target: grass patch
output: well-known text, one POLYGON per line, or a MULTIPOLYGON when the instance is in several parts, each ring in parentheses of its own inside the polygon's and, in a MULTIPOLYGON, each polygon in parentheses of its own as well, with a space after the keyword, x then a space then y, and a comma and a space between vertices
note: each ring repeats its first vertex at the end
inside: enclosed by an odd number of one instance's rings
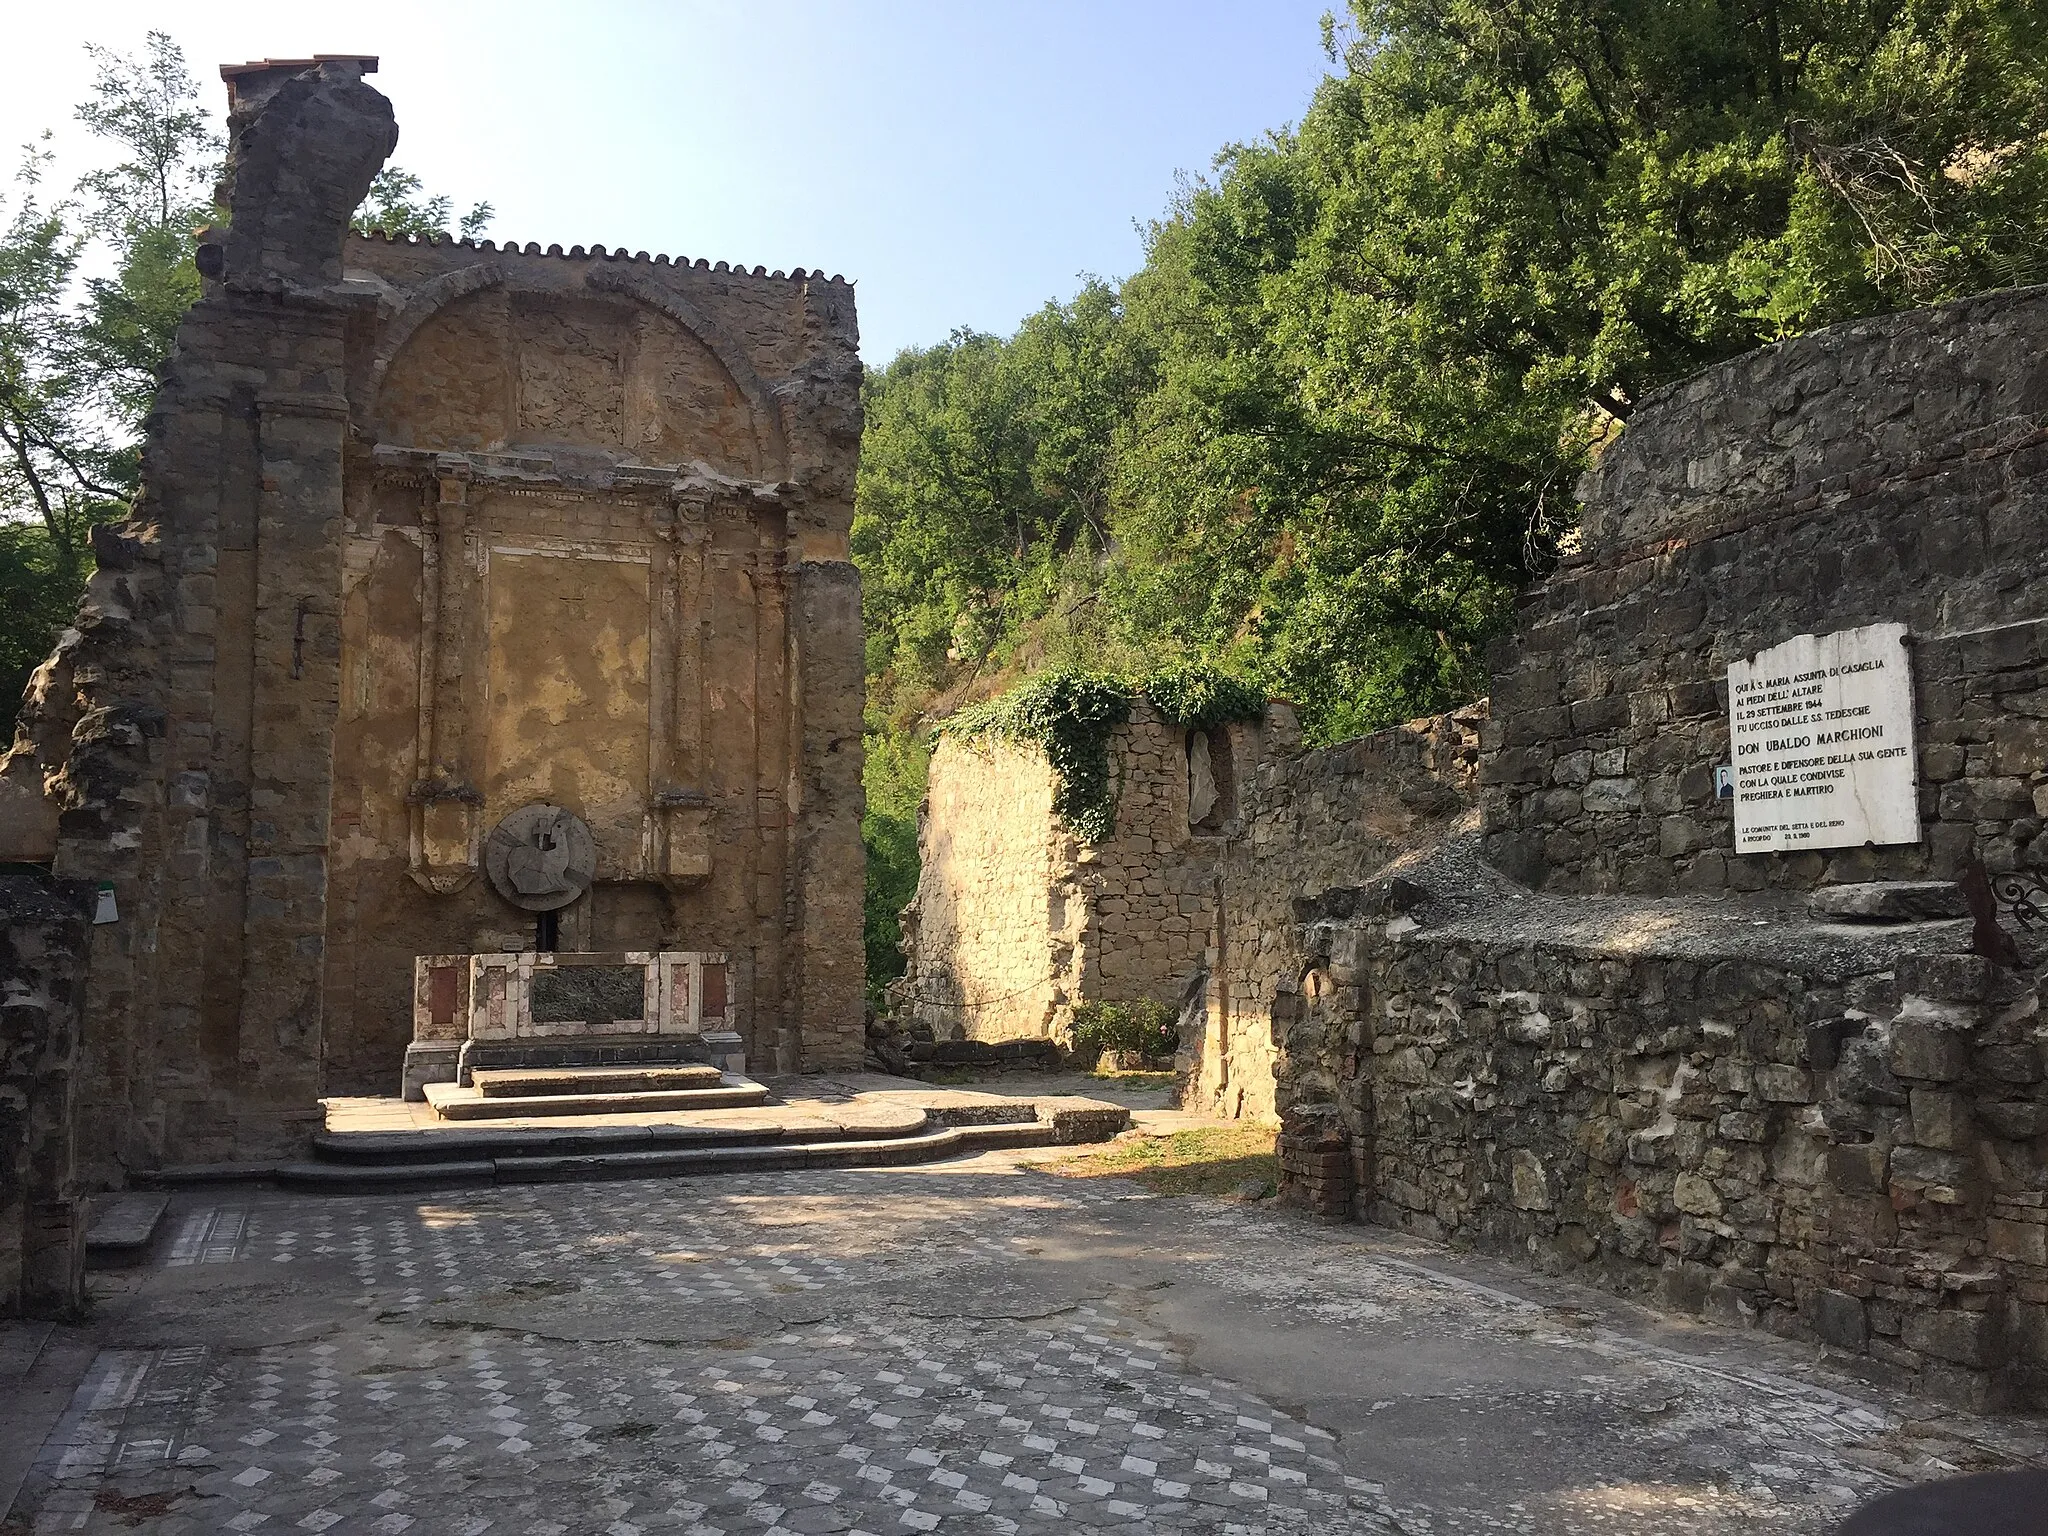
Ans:
POLYGON ((1116 1142, 1102 1151, 1045 1165, 1048 1171, 1061 1176, 1080 1178, 1127 1177, 1162 1195, 1224 1195, 1256 1180, 1270 1193, 1277 1187, 1276 1129, 1254 1125, 1234 1125, 1225 1127, 1197 1127, 1174 1132, 1164 1137, 1138 1136, 1116 1142))
POLYGON ((1174 1085, 1176 1074, 1172 1071, 1131 1070, 1127 1071, 1109 1070, 1098 1068, 1087 1074, 1092 1078, 1106 1082, 1113 1082, 1125 1087, 1170 1088, 1174 1085))

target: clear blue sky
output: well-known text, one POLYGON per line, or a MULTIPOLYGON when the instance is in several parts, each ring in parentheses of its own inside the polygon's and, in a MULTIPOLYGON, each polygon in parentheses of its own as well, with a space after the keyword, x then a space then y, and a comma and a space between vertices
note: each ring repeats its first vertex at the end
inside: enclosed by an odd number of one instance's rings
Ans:
POLYGON ((34 3, 27 0, 9 21, 9 46, 0 59, 0 145, 20 145, 46 125, 59 129, 60 171, 75 174, 89 148, 67 118, 90 80, 85 41, 135 50, 150 26, 175 36, 218 115, 220 62, 327 52, 379 53, 384 64, 373 82, 394 100, 403 136, 395 160, 459 202, 492 201, 494 238, 615 246, 780 268, 822 268, 857 280, 866 359, 875 364, 963 325, 1004 333, 1045 300, 1070 295, 1083 272, 1119 278, 1142 260, 1137 221, 1164 209, 1177 171, 1205 172, 1216 149, 1298 120, 1324 70, 1319 21, 1336 0, 795 0, 775 5, 714 0, 457 3, 415 0, 34 3))

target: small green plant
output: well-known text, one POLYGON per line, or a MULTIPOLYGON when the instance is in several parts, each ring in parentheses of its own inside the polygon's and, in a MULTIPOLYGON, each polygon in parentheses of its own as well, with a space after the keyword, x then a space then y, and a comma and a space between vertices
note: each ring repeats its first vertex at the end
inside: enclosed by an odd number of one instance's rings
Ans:
POLYGON ((1073 1012, 1073 1049, 1082 1062, 1092 1065, 1106 1051, 1130 1052, 1149 1057, 1172 1056, 1178 1048, 1178 1019, 1172 1007, 1149 999, 1130 1003, 1094 1003, 1078 1005, 1073 1012))

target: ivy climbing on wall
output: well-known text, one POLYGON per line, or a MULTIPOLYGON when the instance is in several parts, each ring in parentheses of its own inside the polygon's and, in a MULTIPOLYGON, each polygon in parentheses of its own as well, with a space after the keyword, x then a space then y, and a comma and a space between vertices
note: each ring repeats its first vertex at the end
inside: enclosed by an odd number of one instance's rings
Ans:
POLYGON ((966 742, 992 739, 1041 750, 1056 775, 1053 809, 1075 835, 1090 843, 1105 840, 1114 833, 1118 788, 1109 749, 1115 730, 1129 719, 1133 699, 1142 694, 1174 723, 1188 729, 1211 729, 1230 720, 1260 718, 1266 706, 1265 694, 1247 682, 1198 663, 1179 663, 1157 670, 1135 683, 1109 674, 1059 669, 1044 673, 995 698, 961 710, 938 728, 938 734, 966 742))

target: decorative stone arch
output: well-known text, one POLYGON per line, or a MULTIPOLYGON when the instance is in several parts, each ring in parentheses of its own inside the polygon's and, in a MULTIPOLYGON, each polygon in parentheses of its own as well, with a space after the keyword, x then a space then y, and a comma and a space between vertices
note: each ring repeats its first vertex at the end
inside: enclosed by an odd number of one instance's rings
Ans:
MULTIPOLYGON (((777 397, 727 334, 684 297, 637 275, 599 267, 586 274, 585 287, 593 291, 623 297, 658 312, 689 334, 710 353, 739 389, 749 408, 761 462, 773 466, 774 478, 781 479, 788 470, 788 451, 777 397)), ((510 280, 500 264, 487 262, 456 269, 429 280, 419 287, 380 336, 370 371, 368 397, 380 404, 389 367, 418 331, 438 313, 467 296, 510 280)))
POLYGON ((775 395, 746 358, 742 349, 714 322, 680 294, 636 274, 598 266, 587 273, 584 285, 591 290, 627 297, 666 316, 700 342, 724 368, 745 397, 754 420, 757 445, 764 463, 776 466, 778 479, 788 471, 788 450, 775 395))
POLYGON ((370 370, 368 399, 380 402, 386 374, 392 361, 419 329, 438 312, 458 300, 483 289, 504 283, 508 279, 505 270, 497 263, 480 263, 443 273, 419 287, 380 336, 370 370))

